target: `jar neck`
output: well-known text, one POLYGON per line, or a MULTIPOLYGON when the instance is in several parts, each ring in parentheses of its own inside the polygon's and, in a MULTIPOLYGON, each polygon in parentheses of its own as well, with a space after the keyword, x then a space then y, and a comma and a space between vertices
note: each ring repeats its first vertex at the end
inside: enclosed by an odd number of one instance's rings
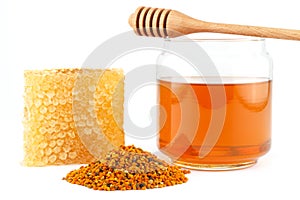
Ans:
POLYGON ((168 46, 172 43, 178 42, 183 43, 194 43, 198 45, 203 49, 209 54, 243 54, 248 53, 246 54, 256 53, 261 54, 267 53, 265 46, 265 39, 260 38, 244 37, 240 38, 236 38, 220 39, 185 39, 187 38, 181 39, 173 39, 166 39, 165 42, 165 46, 168 50, 168 46))
POLYGON ((202 42, 198 42, 198 45, 202 47, 208 54, 222 53, 223 54, 243 54, 248 53, 246 54, 258 53, 258 54, 262 53, 266 53, 265 44, 265 40, 261 39, 262 40, 235 40, 225 41, 205 42, 207 41, 202 42))
MULTIPOLYGON (((186 39, 182 40, 176 38, 174 39, 165 40, 165 50, 158 60, 158 63, 163 66, 167 66, 174 71, 184 77, 201 76, 244 77, 249 77, 254 78, 258 77, 263 78, 272 78, 272 60, 265 48, 265 40, 258 38, 224 39, 193 39, 195 40, 186 39), (175 54, 175 56, 168 54, 168 49, 173 50, 179 50, 184 49, 185 54, 183 55, 184 59, 175 54)), ((167 76, 172 72, 169 71, 164 71, 160 68, 160 77, 167 76)))

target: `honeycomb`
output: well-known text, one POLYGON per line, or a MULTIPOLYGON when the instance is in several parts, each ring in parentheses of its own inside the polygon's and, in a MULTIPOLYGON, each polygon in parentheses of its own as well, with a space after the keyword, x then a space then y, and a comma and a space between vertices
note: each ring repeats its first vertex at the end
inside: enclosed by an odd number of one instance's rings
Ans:
POLYGON ((23 164, 26 166, 38 166, 88 163, 100 158, 113 148, 124 144, 123 119, 124 85, 124 75, 121 69, 54 69, 50 70, 25 70, 24 75, 25 84, 24 91, 24 117, 23 121, 24 133, 24 157, 23 164))

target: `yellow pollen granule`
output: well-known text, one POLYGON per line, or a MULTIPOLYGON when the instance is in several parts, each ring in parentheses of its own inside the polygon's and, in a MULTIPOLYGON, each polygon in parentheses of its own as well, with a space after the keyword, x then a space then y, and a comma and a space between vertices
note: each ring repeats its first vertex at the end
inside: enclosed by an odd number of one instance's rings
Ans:
POLYGON ((189 180, 185 175, 191 172, 188 170, 182 169, 177 166, 171 165, 155 156, 155 155, 134 146, 122 146, 120 148, 109 151, 103 159, 71 171, 63 179, 70 183, 84 186, 96 190, 103 190, 107 191, 120 190, 141 190, 166 187, 185 183, 189 180))

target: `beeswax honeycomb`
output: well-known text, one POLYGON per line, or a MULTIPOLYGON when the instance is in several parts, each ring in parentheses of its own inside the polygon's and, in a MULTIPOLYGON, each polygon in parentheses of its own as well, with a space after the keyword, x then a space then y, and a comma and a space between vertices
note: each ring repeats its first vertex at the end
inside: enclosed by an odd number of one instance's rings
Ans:
POLYGON ((124 78, 123 71, 119 69, 55 69, 51 70, 28 70, 24 72, 25 85, 24 98, 24 118, 23 122, 24 130, 24 157, 23 164, 27 166, 39 166, 89 163, 101 157, 108 151, 117 146, 124 144, 123 119, 124 83, 124 78))

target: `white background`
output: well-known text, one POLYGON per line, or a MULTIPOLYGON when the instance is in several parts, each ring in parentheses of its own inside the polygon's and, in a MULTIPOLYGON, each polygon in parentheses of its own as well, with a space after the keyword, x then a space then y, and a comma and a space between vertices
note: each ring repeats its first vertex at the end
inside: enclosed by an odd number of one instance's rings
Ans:
POLYGON ((299 122, 300 104, 299 84, 300 61, 300 42, 267 39, 267 48, 274 60, 273 109, 273 122, 272 149, 267 155, 260 159, 258 165, 245 170, 226 172, 205 172, 193 171, 189 176, 189 183, 177 186, 161 189, 142 191, 108 192, 95 191, 82 187, 69 184, 60 180, 67 172, 77 166, 33 168, 20 167, 22 143, 21 121, 22 115, 22 73, 25 68, 44 68, 80 66, 88 55, 102 42, 117 34, 130 30, 127 20, 129 15, 139 6, 143 5, 176 9, 196 18, 208 21, 300 29, 300 16, 299 7, 296 0, 274 1, 262 1, 258 0, 244 1, 234 0, 220 1, 216 0, 180 1, 111 0, 107 1, 93 0, 54 0, 50 1, 32 0, 0 0, 0 62, 1 108, 0 112, 1 134, 0 144, 1 150, 1 158, 0 199, 12 199, 16 197, 38 199, 49 199, 60 198, 77 199, 130 198, 135 199, 152 198, 187 198, 192 196, 197 199, 272 199, 276 198, 293 199, 299 199, 300 162, 299 158, 300 148, 299 144, 300 138, 299 122))

